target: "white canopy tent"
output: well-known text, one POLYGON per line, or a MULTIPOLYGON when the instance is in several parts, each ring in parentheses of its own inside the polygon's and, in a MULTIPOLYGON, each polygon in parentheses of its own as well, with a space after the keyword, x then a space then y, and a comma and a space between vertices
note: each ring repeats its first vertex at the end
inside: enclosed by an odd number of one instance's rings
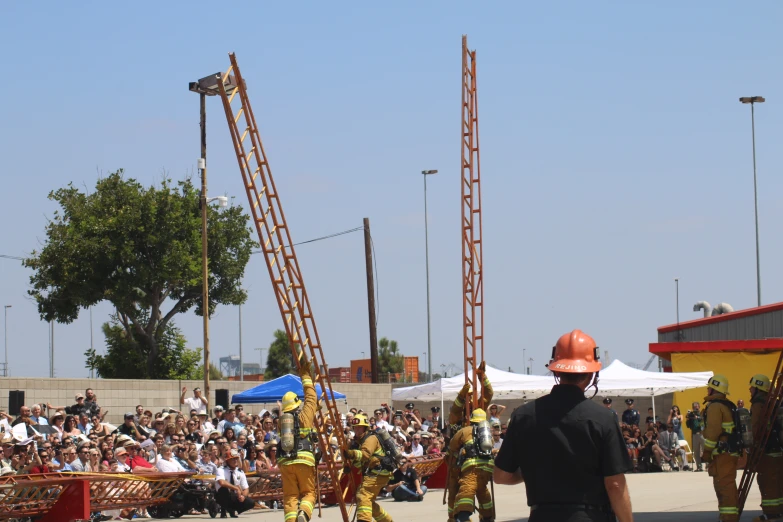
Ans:
MULTIPOLYGON (((713 372, 671 373, 648 372, 630 367, 616 359, 599 374, 598 395, 621 397, 651 397, 655 416, 655 397, 666 394, 705 386, 713 372)), ((494 397, 500 399, 520 399, 531 400, 547 394, 555 383, 552 376, 526 375, 507 372, 488 366, 486 371, 494 391, 494 397)), ((444 400, 453 401, 465 382, 465 373, 449 378, 443 378, 433 382, 413 386, 394 389, 391 398, 396 401, 415 400, 426 402, 440 400, 442 411, 444 400)))
POLYGON ((646 371, 630 367, 616 359, 605 369, 600 372, 598 387, 598 395, 604 396, 637 397, 648 396, 652 398, 653 412, 653 419, 655 415, 655 397, 666 394, 701 387, 705 387, 708 380, 713 375, 712 371, 683 373, 666 373, 646 371))
MULTIPOLYGON (((507 372, 488 366, 486 366, 486 373, 492 385, 495 399, 534 399, 549 393, 554 383, 551 376, 526 375, 507 372)), ((394 389, 392 393, 392 401, 416 400, 426 402, 440 400, 442 411, 444 400, 454 401, 465 382, 465 373, 449 378, 442 378, 430 383, 394 389)), ((468 373, 472 378, 472 372, 468 373)))

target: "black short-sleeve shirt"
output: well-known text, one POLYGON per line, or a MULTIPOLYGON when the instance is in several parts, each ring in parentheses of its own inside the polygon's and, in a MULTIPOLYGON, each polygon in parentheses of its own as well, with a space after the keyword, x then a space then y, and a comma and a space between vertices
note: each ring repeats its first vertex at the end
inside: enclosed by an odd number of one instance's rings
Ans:
POLYGON ((604 484, 604 477, 631 472, 632 466, 618 423, 611 411, 585 398, 582 390, 575 385, 555 385, 550 394, 518 408, 512 413, 506 436, 495 461, 495 467, 512 474, 520 469, 526 484, 528 505, 555 504, 584 504, 608 506, 609 500, 604 484))

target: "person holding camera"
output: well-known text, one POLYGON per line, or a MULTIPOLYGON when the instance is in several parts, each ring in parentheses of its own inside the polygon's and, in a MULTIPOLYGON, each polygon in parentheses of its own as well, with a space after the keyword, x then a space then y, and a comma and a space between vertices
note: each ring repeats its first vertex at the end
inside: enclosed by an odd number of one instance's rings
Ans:
POLYGON ((694 402, 692 405, 693 410, 688 410, 686 417, 686 425, 692 432, 692 450, 696 466, 696 472, 703 472, 702 460, 701 456, 704 450, 704 438, 702 431, 704 428, 704 422, 701 410, 701 406, 699 402, 694 402))

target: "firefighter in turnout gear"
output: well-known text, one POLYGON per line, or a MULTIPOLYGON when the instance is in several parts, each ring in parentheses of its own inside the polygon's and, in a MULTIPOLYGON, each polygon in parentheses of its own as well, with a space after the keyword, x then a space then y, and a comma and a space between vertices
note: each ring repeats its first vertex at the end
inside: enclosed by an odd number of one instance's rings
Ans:
POLYGON ((719 509, 719 520, 725 522, 737 522, 739 518, 738 505, 738 492, 736 484, 737 464, 740 450, 734 442, 736 429, 733 412, 737 407, 725 398, 729 393, 729 383, 725 376, 718 374, 708 380, 708 394, 705 398, 705 408, 704 412, 705 426, 703 433, 705 439, 702 461, 708 464, 708 471, 713 480, 714 488, 717 496, 719 509))
MULTIPOLYGON (((446 487, 447 493, 448 522, 454 522, 454 503, 459 487, 460 471, 457 465, 457 456, 447 449, 445 456, 445 462, 448 470, 446 487)), ((465 417, 466 404, 472 404, 471 387, 467 382, 460 391, 450 409, 448 418, 450 433, 453 438, 462 427, 465 417)), ((486 411, 493 398, 493 390, 490 382, 485 372, 486 363, 482 361, 475 373, 482 381, 482 393, 479 400, 478 407, 486 411)))
POLYGON ((454 506, 453 516, 456 521, 463 522, 469 520, 475 508, 477 508, 482 521, 494 521, 494 506, 492 497, 489 491, 488 484, 492 478, 493 468, 491 429, 486 420, 486 412, 482 409, 478 408, 472 412, 470 419, 470 425, 459 430, 450 441, 449 448, 450 454, 457 456, 456 466, 459 472, 459 485, 454 506), (478 504, 474 505, 474 497, 478 500, 478 504))
MULTIPOLYGON (((773 418, 773 430, 770 434, 766 445, 760 458, 757 469, 757 481, 761 495, 762 516, 754 518, 754 522, 769 520, 783 519, 783 491, 781 479, 783 475, 783 454, 775 422, 773 418)), ((752 377, 750 381, 751 407, 751 415, 753 434, 758 433, 764 420, 762 416, 771 385, 769 378, 764 375, 758 374, 752 377)))
POLYGON ((376 501, 377 496, 387 484, 396 466, 392 455, 388 455, 377 435, 369 431, 369 424, 366 414, 356 414, 353 420, 353 427, 355 435, 354 443, 359 449, 351 449, 344 452, 345 461, 355 468, 361 470, 363 477, 355 496, 356 502, 356 519, 361 522, 371 522, 374 518, 375 522, 393 522, 391 517, 376 501))
POLYGON ((317 434, 315 426, 315 417, 317 410, 317 396, 310 373, 310 364, 303 352, 300 359, 300 374, 304 395, 304 402, 300 401, 296 393, 290 390, 282 397, 282 413, 279 421, 281 428, 280 454, 278 460, 282 478, 284 515, 285 522, 308 522, 312 516, 315 500, 316 459, 314 455, 317 443, 317 434))

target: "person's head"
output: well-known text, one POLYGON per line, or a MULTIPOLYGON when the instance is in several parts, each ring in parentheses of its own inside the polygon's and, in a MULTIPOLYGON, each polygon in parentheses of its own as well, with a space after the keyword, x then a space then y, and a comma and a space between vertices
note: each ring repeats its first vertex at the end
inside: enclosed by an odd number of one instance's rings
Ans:
POLYGON ((237 438, 237 442, 239 447, 244 447, 247 442, 247 437, 244 431, 243 430, 237 438))
POLYGON ((421 443, 421 436, 417 433, 413 435, 412 440, 412 446, 414 446, 415 447, 420 445, 421 443))
POLYGON ((262 425, 263 429, 268 432, 273 430, 273 420, 269 417, 265 417, 262 423, 262 425))
POLYGON ((31 412, 33 416, 38 417, 41 415, 42 410, 40 405, 38 404, 34 404, 31 408, 31 412))
POLYGON ((121 447, 116 449, 113 453, 115 458, 119 463, 124 465, 128 457, 128 451, 123 447, 121 447))
POLYGON ((133 426, 134 424, 134 414, 130 412, 124 414, 124 424, 127 426, 133 426))
POLYGON ((169 436, 172 437, 176 432, 176 424, 172 423, 169 423, 165 425, 164 434, 169 436))
POLYGON ((240 404, 238 404, 234 406, 234 408, 236 415, 239 415, 240 413, 244 412, 244 406, 240 404))
POLYGON ((240 453, 236 450, 231 450, 226 456, 226 463, 232 470, 237 468, 239 464, 240 458, 240 453))
POLYGON ((603 399, 603 405, 607 408, 611 408, 612 406, 612 399, 608 397, 607 397, 603 399))
POLYGON ((177 415, 175 419, 175 423, 178 429, 184 428, 183 427, 187 424, 183 415, 179 414, 180 415, 177 415))
POLYGON ((79 421, 82 426, 87 426, 89 422, 89 418, 87 414, 83 412, 79 414, 79 421))
POLYGON ((85 393, 86 395, 86 400, 93 401, 95 397, 95 395, 92 389, 91 388, 87 388, 85 393))
POLYGON ((76 426, 75 418, 71 415, 69 415, 65 417, 65 418, 63 426, 64 431, 68 432, 73 431, 73 430, 76 426))
POLYGON ((100 417, 97 415, 93 415, 91 419, 92 426, 96 428, 100 426, 101 422, 100 421, 100 417))
POLYGON ((672 406, 672 411, 675 415, 679 415, 680 414, 680 410, 677 404, 672 406))
POLYGON ((31 416, 31 411, 30 407, 26 406, 21 406, 20 411, 20 417, 26 418, 31 416))
POLYGON ((271 443, 266 446, 267 453, 267 455, 272 461, 276 461, 278 452, 278 448, 276 442, 277 441, 273 441, 275 442, 274 444, 270 442, 271 443))
POLYGON ((91 448, 90 447, 88 456, 91 462, 96 462, 100 460, 101 458, 101 452, 96 448, 91 448))
POLYGON ((138 404, 135 409, 136 413, 139 417, 142 415, 143 415, 144 411, 143 405, 139 404, 138 404))
POLYGON ((235 438, 235 434, 234 429, 230 427, 226 427, 224 430, 223 435, 226 439, 228 441, 234 440, 235 438))
POLYGON ((599 361, 598 348, 593 338, 580 330, 574 330, 561 336, 552 350, 552 358, 547 366, 552 372, 561 384, 572 385, 579 387, 584 391, 591 385, 597 386, 595 375, 601 368, 601 362, 599 361))
POLYGON ((633 430, 633 433, 634 437, 639 437, 641 434, 641 430, 637 427, 636 426, 633 430))
POLYGON ((72 445, 71 445, 62 451, 66 462, 70 464, 76 460, 77 456, 77 449, 72 445))
POLYGON ((40 459, 43 465, 49 465, 52 454, 51 456, 51 448, 47 449, 42 447, 43 448, 39 448, 38 453, 40 459))
POLYGON ((233 409, 229 409, 225 411, 224 416, 224 417, 227 421, 232 422, 235 420, 235 410, 233 409))
POLYGON ((629 410, 633 409, 634 405, 634 400, 629 398, 630 399, 626 399, 625 402, 627 409, 629 410))
POLYGON ((739 399, 737 402, 737 408, 744 408, 745 406, 744 400, 743 399, 739 399))
POLYGON ((222 418, 224 412, 224 408, 222 406, 218 405, 213 410, 213 412, 217 418, 222 418))
POLYGON ((674 427, 672 423, 668 423, 666 426, 667 431, 672 432, 674 427))
POLYGON ((75 396, 75 400, 78 405, 79 405, 83 404, 85 399, 85 395, 81 393, 77 393, 75 396))
POLYGON ((197 421, 193 420, 189 420, 188 422, 187 420, 187 428, 189 432, 193 432, 194 431, 198 428, 198 425, 197 421))

